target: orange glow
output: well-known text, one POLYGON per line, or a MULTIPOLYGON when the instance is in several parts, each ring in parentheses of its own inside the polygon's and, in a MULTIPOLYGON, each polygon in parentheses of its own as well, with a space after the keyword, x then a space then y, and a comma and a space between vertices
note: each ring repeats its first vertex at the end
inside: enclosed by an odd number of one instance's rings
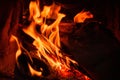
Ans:
POLYGON ((93 18, 93 14, 91 12, 82 10, 80 13, 76 14, 76 16, 74 18, 74 22, 77 23, 83 23, 86 19, 91 18, 93 18))

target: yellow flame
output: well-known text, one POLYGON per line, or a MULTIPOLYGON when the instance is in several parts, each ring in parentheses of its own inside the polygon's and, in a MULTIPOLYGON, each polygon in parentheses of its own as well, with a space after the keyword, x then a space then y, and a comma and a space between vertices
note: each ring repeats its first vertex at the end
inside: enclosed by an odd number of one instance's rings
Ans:
POLYGON ((74 18, 74 22, 77 23, 83 23, 86 19, 91 18, 93 18, 93 14, 89 11, 84 11, 83 9, 80 13, 76 14, 76 16, 74 18))
POLYGON ((50 12, 50 6, 44 6, 43 11, 41 13, 41 17, 43 18, 47 17, 49 12, 50 12))
POLYGON ((29 19, 30 21, 35 20, 35 22, 40 24, 41 22, 42 24, 42 18, 41 20, 40 15, 39 2, 37 1, 31 1, 29 5, 29 10, 30 14, 29 19))

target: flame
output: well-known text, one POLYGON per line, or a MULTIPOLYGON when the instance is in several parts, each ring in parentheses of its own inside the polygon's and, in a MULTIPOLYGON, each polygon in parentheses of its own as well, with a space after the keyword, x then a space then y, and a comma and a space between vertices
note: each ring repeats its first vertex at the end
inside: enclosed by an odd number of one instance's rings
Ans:
MULTIPOLYGON (((29 5, 29 11, 30 13, 29 20, 37 20, 40 16, 40 15, 39 2, 31 1, 29 5), (34 16, 33 17, 33 15, 34 15, 34 16)), ((42 20, 38 20, 40 21, 42 20)), ((39 23, 40 23, 41 22, 39 22, 39 23)))
POLYGON ((61 6, 60 5, 56 5, 54 2, 50 7, 50 12, 48 14, 48 18, 50 18, 54 19, 58 18, 59 10, 60 12, 61 6))
POLYGON ((38 71, 33 69, 29 63, 28 64, 28 65, 30 72, 32 76, 42 76, 42 71, 38 71))
MULTIPOLYGON (((23 52, 21 51, 20 44, 16 36, 12 35, 11 34, 10 41, 11 42, 16 41, 18 49, 17 48, 16 55, 16 61, 21 54, 23 52)), ((19 64, 17 60, 17 66, 19 67, 19 64)))
MULTIPOLYGON (((36 54, 39 58, 41 60, 47 64, 50 68, 51 69, 57 72, 58 72, 58 74, 62 76, 62 75, 66 76, 71 68, 70 63, 76 64, 78 63, 74 60, 65 55, 60 49, 61 45, 60 43, 59 28, 59 24, 61 21, 66 15, 62 13, 59 13, 61 6, 54 3, 52 5, 48 6, 44 6, 43 10, 41 12, 39 7, 40 2, 36 1, 31 1, 29 5, 29 10, 30 14, 29 19, 31 21, 30 25, 22 29, 23 31, 24 32, 33 38, 34 40, 32 44, 36 47, 37 51, 37 54, 36 54), (55 19, 55 20, 52 24, 48 25, 47 26, 46 19, 55 19), (40 30, 38 32, 36 29, 36 25, 38 25, 40 26, 40 30)), ((86 19, 84 18, 88 18, 92 17, 87 14, 90 12, 82 12, 77 15, 76 15, 74 19, 76 23, 77 22, 76 19, 79 23, 80 22, 86 19), (82 19, 81 18, 81 15, 85 15, 83 17, 84 19, 82 19)), ((28 65, 30 72, 32 76, 36 75, 38 76, 42 76, 42 71, 36 71, 36 70, 32 68, 32 67, 28 62, 28 65)), ((16 53, 16 59, 21 53, 21 48, 25 50, 20 44, 16 38, 16 37, 13 36, 16 41, 18 45, 18 51, 16 53)), ((27 54, 31 60, 32 63, 32 60, 31 55, 30 57, 28 50, 27 52, 26 50, 27 54)))
POLYGON ((11 42, 16 41, 18 48, 16 54, 16 58, 17 60, 20 55, 21 55, 21 51, 20 44, 16 36, 12 35, 11 34, 10 41, 11 42))
POLYGON ((91 18, 93 18, 93 14, 89 11, 84 11, 83 9, 80 13, 76 14, 76 16, 74 18, 74 22, 77 23, 83 23, 86 19, 91 18))

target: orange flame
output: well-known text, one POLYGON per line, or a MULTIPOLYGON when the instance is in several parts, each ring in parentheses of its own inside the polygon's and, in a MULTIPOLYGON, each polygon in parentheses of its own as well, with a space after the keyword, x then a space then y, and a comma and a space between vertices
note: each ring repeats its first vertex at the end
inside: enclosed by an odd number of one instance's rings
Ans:
MULTIPOLYGON (((31 1, 29 5, 29 7, 30 11, 29 9, 30 13, 29 20, 37 20, 40 16, 39 3, 40 2, 31 1), (34 16, 33 17, 33 15, 34 15, 34 16)), ((39 21, 40 21, 40 20, 39 19, 39 21)))
POLYGON ((80 13, 76 14, 76 16, 74 18, 74 22, 77 23, 83 23, 86 19, 91 18, 93 18, 93 14, 91 12, 82 10, 80 13))
POLYGON ((40 71, 34 70, 28 62, 28 65, 30 72, 32 76, 42 76, 42 72, 40 71))
MULTIPOLYGON (((11 34, 10 41, 11 42, 16 41, 18 48, 16 52, 16 60, 17 60, 19 56, 20 56, 22 51, 21 50, 19 42, 16 36, 12 35, 11 34)), ((17 66, 20 67, 18 61, 17 62, 17 66)))

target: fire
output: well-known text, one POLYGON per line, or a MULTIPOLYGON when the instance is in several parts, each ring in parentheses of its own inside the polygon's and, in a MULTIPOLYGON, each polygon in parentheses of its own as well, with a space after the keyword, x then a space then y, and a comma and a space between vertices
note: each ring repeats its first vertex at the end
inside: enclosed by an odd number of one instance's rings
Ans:
POLYGON ((77 14, 74 18, 74 22, 77 23, 83 23, 86 19, 91 18, 93 18, 93 14, 89 11, 86 11, 82 10, 81 12, 77 14))
MULTIPOLYGON (((55 71, 59 76, 64 77, 72 75, 75 75, 69 71, 73 71, 71 70, 75 71, 80 76, 81 73, 80 72, 73 69, 71 69, 71 63, 76 64, 78 63, 74 60, 65 55, 60 49, 61 45, 60 43, 59 28, 59 24, 61 21, 66 15, 62 13, 59 13, 61 6, 54 3, 50 6, 44 6, 43 10, 41 11, 39 7, 40 6, 40 2, 36 1, 31 1, 29 5, 29 13, 30 11, 29 21, 31 21, 30 25, 22 29, 24 33, 25 33, 33 38, 34 40, 32 44, 34 45, 37 50, 35 55, 46 64, 50 68, 51 72, 53 72, 55 71), (48 25, 47 26, 46 20, 49 19, 55 19, 55 20, 52 24, 48 25), (40 27, 39 31, 36 30, 36 25, 39 25, 40 27)), ((82 22, 86 19, 84 18, 92 18, 91 13, 89 17, 88 13, 90 12, 83 12, 82 10, 82 12, 75 16, 74 21, 77 22, 82 22), (83 15, 83 18, 80 17, 83 15)), ((40 67, 40 71, 35 70, 30 64, 31 63, 28 63, 28 67, 31 74, 33 76, 35 75, 41 77, 43 72, 41 68, 40 67)), ((16 60, 19 57, 22 51, 22 49, 27 50, 23 48, 23 47, 16 38, 16 37, 13 36, 13 37, 16 41, 18 45, 18 51, 16 53, 16 60)), ((29 51, 26 51, 31 61, 32 63, 32 57, 30 55, 29 51)), ((83 77, 87 80, 88 76, 86 79, 85 77, 87 76, 83 77)))

